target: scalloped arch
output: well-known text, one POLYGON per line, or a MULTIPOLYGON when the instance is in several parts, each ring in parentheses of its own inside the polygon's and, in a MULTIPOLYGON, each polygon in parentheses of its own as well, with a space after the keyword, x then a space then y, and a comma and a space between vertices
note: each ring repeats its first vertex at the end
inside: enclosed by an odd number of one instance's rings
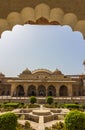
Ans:
POLYGON ((10 12, 7 17, 6 19, 0 19, 0 36, 2 32, 7 30, 11 30, 13 27, 14 26, 18 24, 21 25, 28 24, 43 25, 69 25, 72 29, 74 31, 80 31, 83 35, 84 38, 85 36, 85 20, 78 20, 77 16, 73 13, 70 12, 65 14, 63 10, 60 8, 53 8, 51 9, 47 4, 41 3, 42 4, 38 4, 35 8, 30 7, 26 7, 22 9, 20 13, 18 12, 10 12))

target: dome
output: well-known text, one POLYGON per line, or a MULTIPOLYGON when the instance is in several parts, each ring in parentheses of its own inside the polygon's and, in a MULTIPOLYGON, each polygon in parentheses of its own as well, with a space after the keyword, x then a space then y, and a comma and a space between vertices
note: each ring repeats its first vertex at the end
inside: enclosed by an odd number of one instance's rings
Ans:
POLYGON ((38 73, 46 73, 51 74, 53 73, 49 70, 45 69, 37 69, 32 72, 33 74, 38 73))
POLYGON ((22 76, 23 74, 26 75, 24 74, 28 75, 26 74, 31 74, 31 71, 27 68, 22 72, 22 76))
POLYGON ((53 73, 55 75, 62 75, 62 72, 60 70, 56 69, 53 73))

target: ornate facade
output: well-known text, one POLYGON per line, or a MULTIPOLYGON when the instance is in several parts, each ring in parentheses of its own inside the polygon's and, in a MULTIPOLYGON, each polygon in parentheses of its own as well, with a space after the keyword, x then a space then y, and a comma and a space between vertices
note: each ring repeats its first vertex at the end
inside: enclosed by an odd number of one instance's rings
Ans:
POLYGON ((52 71, 45 69, 39 69, 32 71, 31 71, 28 69, 26 69, 17 77, 16 78, 6 77, 1 73, 0 76, 0 96, 7 96, 22 97, 36 96, 39 97, 52 96, 57 97, 64 96, 66 97, 71 96, 69 97, 76 96, 84 96, 85 94, 85 85, 84 78, 85 80, 85 75, 69 75, 69 76, 62 74, 62 72, 56 69, 56 70, 52 72, 52 71))

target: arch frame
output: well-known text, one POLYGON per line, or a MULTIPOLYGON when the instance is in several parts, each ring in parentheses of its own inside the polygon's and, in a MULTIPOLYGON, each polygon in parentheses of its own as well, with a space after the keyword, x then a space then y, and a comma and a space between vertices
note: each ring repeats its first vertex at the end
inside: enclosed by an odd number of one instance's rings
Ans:
POLYGON ((68 93, 69 89, 68 91, 68 86, 64 85, 61 85, 59 89, 59 96, 64 97, 70 96, 69 95, 69 91, 68 93))
POLYGON ((27 92, 27 96, 36 96, 36 86, 34 85, 29 85, 28 88, 27 92))
POLYGON ((25 95, 25 93, 24 86, 22 85, 17 85, 15 89, 14 94, 13 96, 22 97, 26 96, 25 95))
POLYGON ((46 87, 45 86, 41 84, 41 85, 38 86, 37 91, 38 95, 37 96, 41 97, 45 97, 46 95, 46 87))
POLYGON ((78 19, 77 15, 73 12, 68 11, 70 12, 65 13, 62 8, 57 7, 51 8, 50 7, 48 4, 44 3, 41 3, 37 5, 36 4, 35 8, 28 6, 29 7, 24 7, 20 12, 14 11, 9 13, 7 17, 8 18, 0 18, 0 36, 2 33, 3 32, 7 30, 12 30, 13 27, 18 24, 21 25, 27 24, 44 25, 60 25, 62 26, 67 25, 71 27, 73 31, 78 31, 82 33, 84 39, 85 35, 85 19, 78 19))
POLYGON ((53 85, 49 85, 47 89, 47 96, 52 96, 56 97, 56 87, 53 85))

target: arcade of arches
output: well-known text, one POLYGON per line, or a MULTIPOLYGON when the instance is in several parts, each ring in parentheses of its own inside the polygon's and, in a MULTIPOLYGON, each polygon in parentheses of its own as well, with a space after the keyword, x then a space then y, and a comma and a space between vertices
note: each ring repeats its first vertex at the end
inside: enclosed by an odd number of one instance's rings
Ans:
POLYGON ((50 96, 56 96, 54 97, 59 96, 68 96, 69 95, 68 92, 68 87, 64 85, 63 85, 59 87, 59 91, 57 92, 55 91, 57 91, 55 86, 51 85, 47 87, 43 85, 39 85, 37 88, 35 85, 32 85, 28 86, 27 91, 26 91, 24 86, 22 85, 18 85, 15 90, 13 94, 13 96, 19 96, 17 97, 22 96, 37 96, 41 97, 50 96))
MULTIPOLYGON (((5 90, 4 95, 8 94, 7 93, 11 96, 18 97, 24 97, 35 96, 39 97, 52 96, 56 97, 63 96, 84 96, 85 94, 85 87, 84 82, 85 76, 83 75, 75 75, 73 76, 69 75, 69 76, 62 74, 62 73, 60 70, 56 69, 55 71, 51 71, 46 69, 39 69, 32 71, 28 70, 30 69, 26 69, 17 77, 11 78, 2 76, 3 81, 5 80, 6 83, 4 84, 8 84, 11 86, 9 87, 8 88, 8 92, 7 89, 5 90)), ((0 96, 4 94, 2 93, 1 93, 0 96)))
POLYGON ((39 69, 32 71, 28 70, 30 69, 26 69, 17 77, 5 77, 4 74, 0 73, 0 96, 7 96, 22 97, 36 96, 39 97, 52 96, 56 97, 63 96, 85 96, 85 75, 64 75, 60 70, 56 69, 55 71, 51 71, 46 69, 39 69))

